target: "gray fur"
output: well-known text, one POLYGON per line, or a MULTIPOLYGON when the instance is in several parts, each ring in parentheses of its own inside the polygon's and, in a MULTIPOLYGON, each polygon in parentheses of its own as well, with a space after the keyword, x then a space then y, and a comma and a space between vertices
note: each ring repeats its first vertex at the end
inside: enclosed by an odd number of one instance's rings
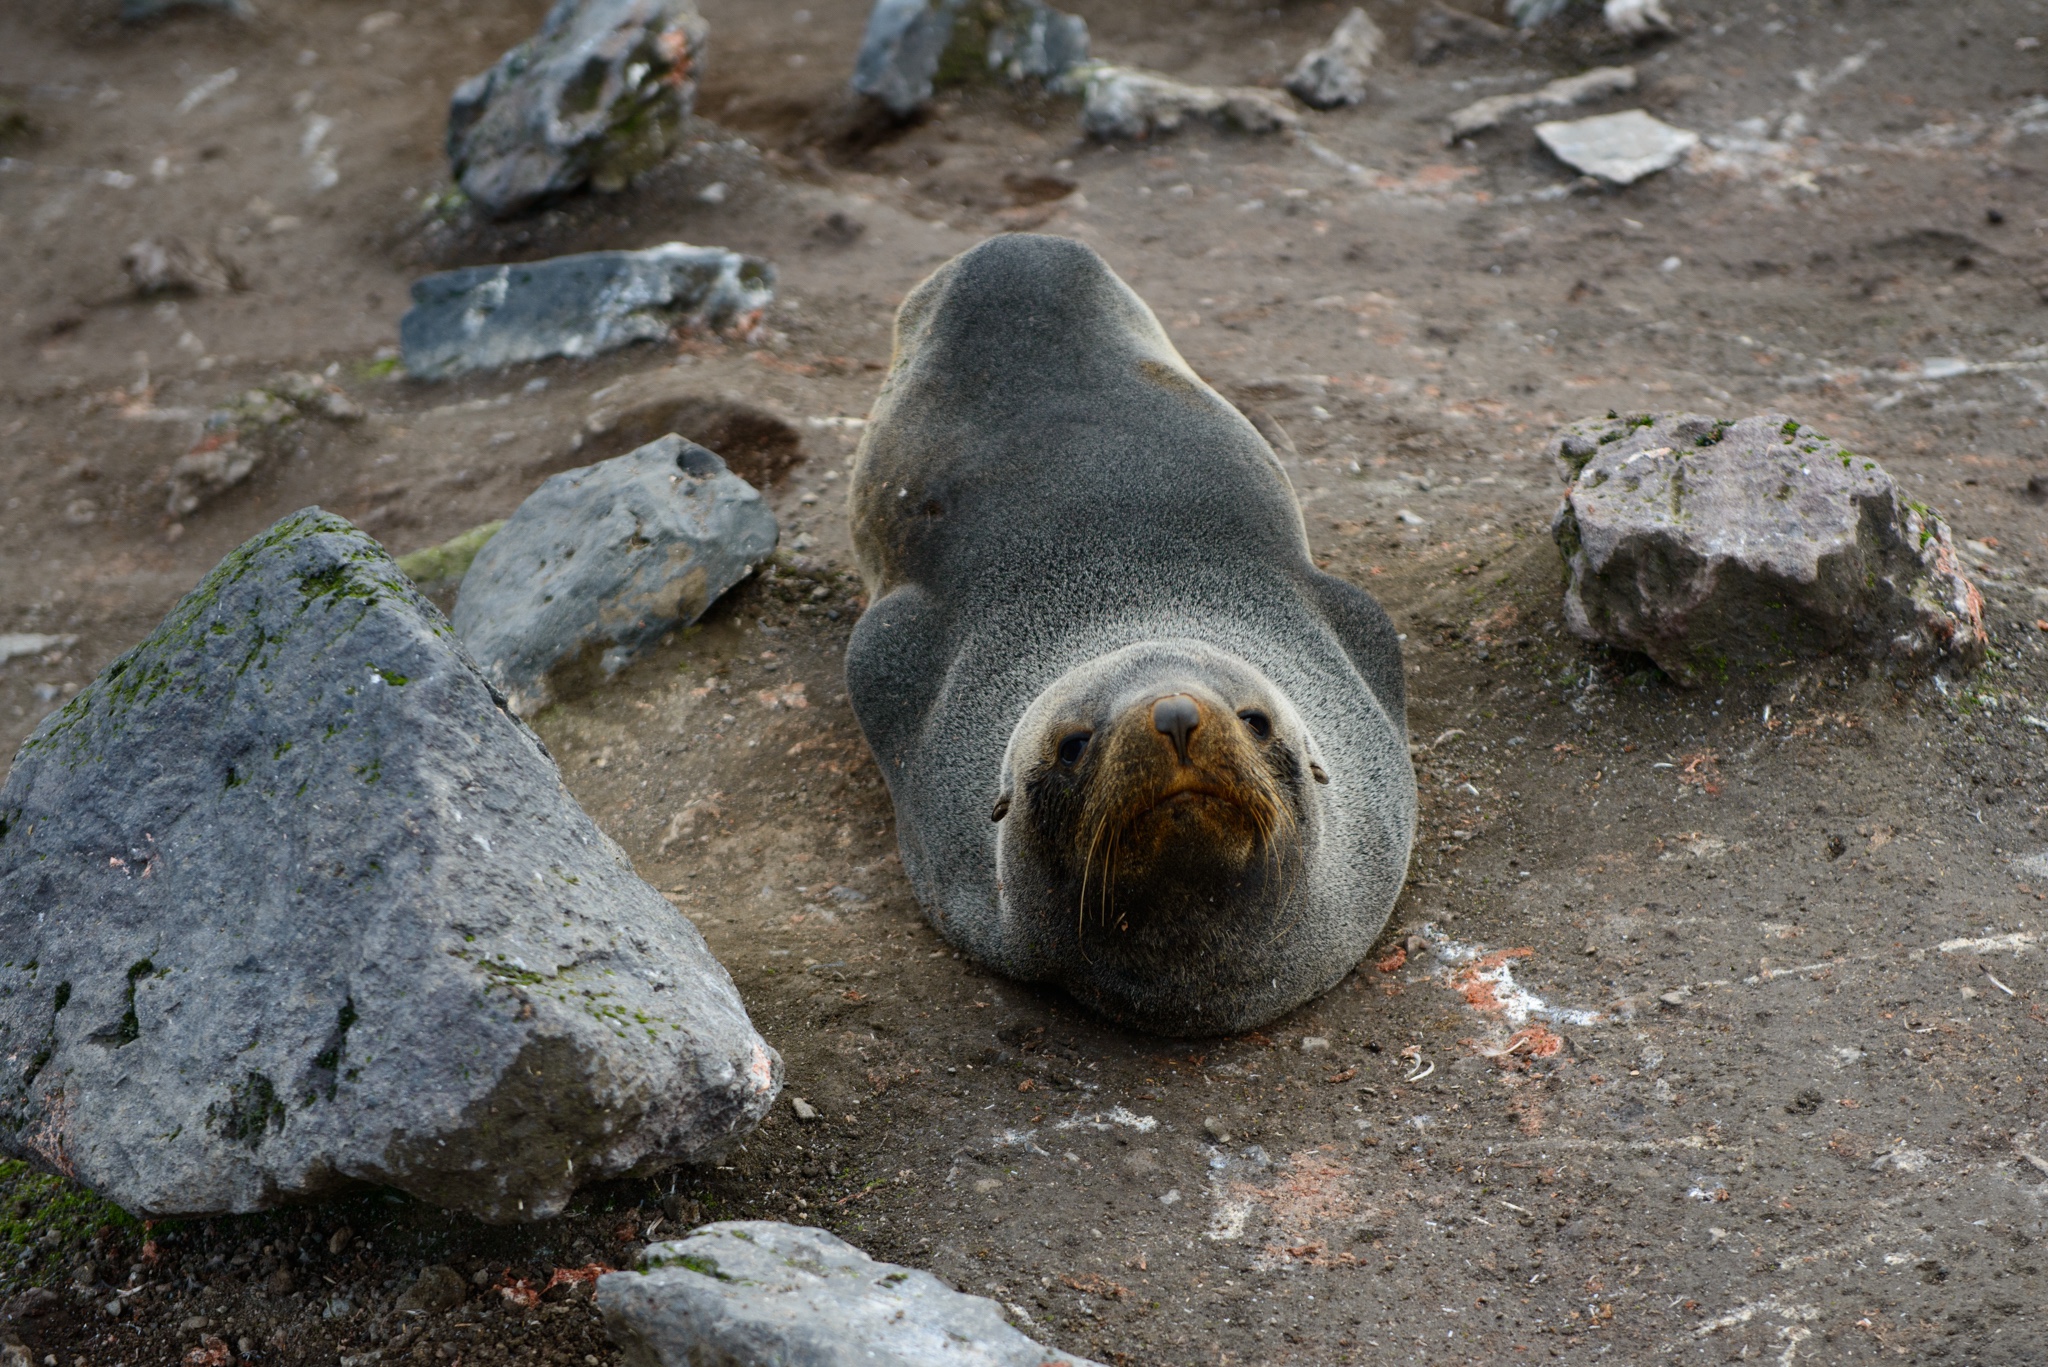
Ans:
POLYGON ((1403 882, 1416 813, 1398 636, 1373 599, 1313 566, 1298 505, 1277 459, 1249 422, 1191 372, 1142 301, 1084 244, 1021 233, 987 241, 943 266, 911 293, 898 314, 894 362, 866 428, 851 489, 855 547, 872 602, 848 646, 848 693, 895 801, 904 866, 933 923, 951 942, 1001 973, 1060 985, 1112 1017, 1154 1031, 1210 1035, 1256 1027, 1334 985, 1372 944, 1403 882), (1147 977, 1120 970, 1100 944, 1021 894, 1031 863, 1016 821, 990 821, 1018 722, 1045 692, 1115 688, 1132 668, 1200 679, 1215 691, 1269 688, 1284 704, 1276 717, 1328 771, 1330 784, 1302 787, 1302 863, 1278 906, 1252 908, 1208 938, 1196 958, 1147 977))

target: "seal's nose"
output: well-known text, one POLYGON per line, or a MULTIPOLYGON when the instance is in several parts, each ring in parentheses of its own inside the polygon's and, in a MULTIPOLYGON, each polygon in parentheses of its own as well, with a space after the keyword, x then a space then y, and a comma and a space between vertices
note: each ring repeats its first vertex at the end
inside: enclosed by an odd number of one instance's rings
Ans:
POLYGON ((1194 699, 1184 694, 1177 694, 1157 699, 1152 708, 1153 725, 1158 732, 1171 738, 1180 762, 1185 765, 1189 760, 1188 741, 1200 723, 1200 714, 1194 699))

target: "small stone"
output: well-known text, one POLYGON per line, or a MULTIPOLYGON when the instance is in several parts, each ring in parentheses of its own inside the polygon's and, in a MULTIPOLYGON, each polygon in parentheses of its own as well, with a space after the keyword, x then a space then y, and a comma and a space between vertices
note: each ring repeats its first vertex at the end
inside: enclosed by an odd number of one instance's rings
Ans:
POLYGON ((707 27, 692 0, 557 0, 534 36, 505 54, 492 68, 460 84, 450 102, 447 148, 454 176, 468 198, 487 214, 501 217, 586 185, 612 191, 672 157, 683 145, 683 123, 693 107, 707 27))
POLYGON ((121 261, 137 295, 225 293, 246 288, 246 282, 238 265, 214 251, 194 249, 175 237, 143 239, 127 249, 121 261))
POLYGON ((270 1274, 265 1283, 265 1288, 271 1295, 278 1296, 289 1294, 294 1288, 294 1277, 289 1269, 280 1268, 270 1274))
POLYGON ((1604 0, 1603 18, 1609 30, 1628 37, 1639 38, 1654 32, 1672 32, 1676 28, 1661 0, 1604 0))
POLYGON ((1224 1144, 1231 1142, 1232 1136, 1225 1121, 1221 1117, 1211 1116, 1202 1121, 1204 1133, 1215 1143, 1224 1144))
POLYGON ((1254 87, 1209 87, 1189 85, 1154 72, 1103 63, 1090 63, 1075 68, 1060 79, 1061 89, 1083 94, 1082 128, 1097 140, 1140 139, 1177 130, 1191 116, 1250 133, 1270 133, 1299 127, 1300 117, 1272 92, 1254 87))
POLYGON ((426 1266, 410 1287, 398 1297, 395 1307, 399 1312, 417 1311, 431 1314, 445 1312, 463 1304, 468 1294, 467 1282, 457 1270, 444 1264, 426 1266))
POLYGON ((355 1237, 351 1227, 344 1225, 334 1230, 327 1243, 328 1252, 332 1255, 339 1255, 349 1247, 355 1237))
POLYGON ((660 1203, 665 1218, 683 1230, 689 1230, 704 1222, 704 1209, 696 1199, 678 1194, 672 1194, 663 1198, 660 1203))
POLYGON ((984 1367, 1096 1367, 1087 1361, 1038 1344, 1008 1324, 997 1302, 957 1292, 929 1273, 875 1260, 823 1230, 759 1221, 735 1221, 707 1225, 686 1239, 649 1245, 637 1271, 613 1273, 598 1279, 596 1299, 608 1332, 630 1361, 650 1367, 683 1367, 712 1362, 742 1367, 794 1364, 840 1367, 871 1363, 973 1362, 984 1367))
POLYGON ((194 1332, 206 1329, 210 1323, 209 1318, 203 1315, 194 1315, 182 1320, 180 1326, 181 1332, 194 1332))
POLYGON ((18 657, 43 654, 47 652, 67 650, 79 640, 75 634, 56 635, 35 633, 0 633, 0 665, 18 657))
POLYGON ((353 1313, 354 1307, 351 1301, 343 1296, 334 1296, 326 1304, 322 1313, 323 1318, 328 1320, 343 1319, 353 1313))
POLYGON ((818 1111, 802 1097, 791 1096, 791 1109, 798 1120, 804 1122, 812 1122, 818 1118, 818 1111))
POLYGON ((1627 185, 1676 164, 1700 143, 1699 134, 1671 126, 1638 109, 1572 121, 1552 121, 1536 125, 1536 136, 1553 155, 1571 167, 1613 185, 1627 185))
POLYGON ((721 249, 673 242, 641 251, 601 251, 521 264, 473 267, 426 276, 411 287, 412 305, 400 322, 401 350, 407 373, 415 379, 439 379, 557 356, 586 358, 636 343, 669 341, 679 329, 743 333, 753 328, 773 295, 775 274, 768 262, 721 249))
POLYGON ((1662 1005, 1675 1008, 1684 1006, 1690 995, 1689 989, 1676 989, 1659 994, 1658 1000, 1662 1005))
POLYGON ((1419 934, 1410 934, 1403 942, 1403 948, 1411 960, 1428 951, 1429 947, 1428 942, 1419 934))
POLYGON ((1304 1036, 1301 1040, 1299 1046, 1301 1051, 1305 1053, 1325 1052, 1331 1048, 1329 1038, 1317 1036, 1304 1036))
POLYGON ((1384 42, 1384 35, 1362 8, 1353 7, 1325 43, 1307 53, 1286 80, 1286 88, 1310 107, 1324 110, 1361 103, 1367 94, 1366 75, 1384 42))
POLYGON ((1788 659, 1839 653, 1884 662, 1906 672, 1974 667, 1987 649, 1981 598, 1964 573, 1941 515, 1907 497, 1881 465, 1775 412, 1730 423, 1692 414, 1640 415, 1572 424, 1548 448, 1572 480, 1551 528, 1568 565, 1565 622, 1580 637, 1648 655, 1676 683, 1692 686, 1774 669, 1788 659))
POLYGON ((110 1318, 119 1318, 125 1307, 122 1299, 117 1296, 108 1300, 102 1307, 103 1313, 110 1318))
POLYGON ((692 623, 722 594, 773 552, 778 536, 775 518, 755 489, 728 471, 716 454, 669 435, 625 456, 554 476, 541 485, 479 551, 465 578, 453 617, 456 633, 517 714, 530 715, 555 698, 563 672, 595 655, 604 676, 615 675, 666 632, 692 623))
POLYGON ((1448 140, 1453 142, 1495 127, 1513 115, 1539 109, 1558 108, 1588 102, 1636 89, 1637 75, 1632 67, 1596 67, 1577 76, 1554 80, 1533 91, 1487 97, 1466 106, 1450 115, 1448 140))
POLYGON ((1600 953, 1600 949, 1597 944, 1589 943, 1583 947, 1582 953, 1589 957, 1595 957, 1600 953))

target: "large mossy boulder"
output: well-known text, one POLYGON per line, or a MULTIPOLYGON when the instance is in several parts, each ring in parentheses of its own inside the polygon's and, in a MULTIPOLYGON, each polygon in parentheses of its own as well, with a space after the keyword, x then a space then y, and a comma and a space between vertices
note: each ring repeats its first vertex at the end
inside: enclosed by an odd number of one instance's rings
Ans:
POLYGON ((569 795, 540 740, 508 712, 441 618, 377 545, 341 519, 309 508, 235 550, 158 628, 30 736, 0 791, 0 1148, 82 1181, 133 1211, 161 1215, 248 1211, 369 1182, 498 1222, 551 1216, 581 1182, 707 1158, 750 1130, 774 1100, 781 1069, 694 927, 644 882, 569 795))

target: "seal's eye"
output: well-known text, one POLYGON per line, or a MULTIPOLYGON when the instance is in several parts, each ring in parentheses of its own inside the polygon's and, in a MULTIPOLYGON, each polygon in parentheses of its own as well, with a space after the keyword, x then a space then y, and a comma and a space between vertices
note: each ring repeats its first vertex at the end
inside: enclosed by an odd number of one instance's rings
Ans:
POLYGON ((1237 714, 1258 740, 1263 741, 1270 737, 1272 730, 1271 721, 1267 714, 1256 709, 1246 709, 1237 714))
POLYGON ((1071 767, 1079 763, 1085 752, 1092 737, 1092 732, 1081 731, 1069 735, 1062 740, 1058 749, 1058 758, 1061 765, 1071 767))

